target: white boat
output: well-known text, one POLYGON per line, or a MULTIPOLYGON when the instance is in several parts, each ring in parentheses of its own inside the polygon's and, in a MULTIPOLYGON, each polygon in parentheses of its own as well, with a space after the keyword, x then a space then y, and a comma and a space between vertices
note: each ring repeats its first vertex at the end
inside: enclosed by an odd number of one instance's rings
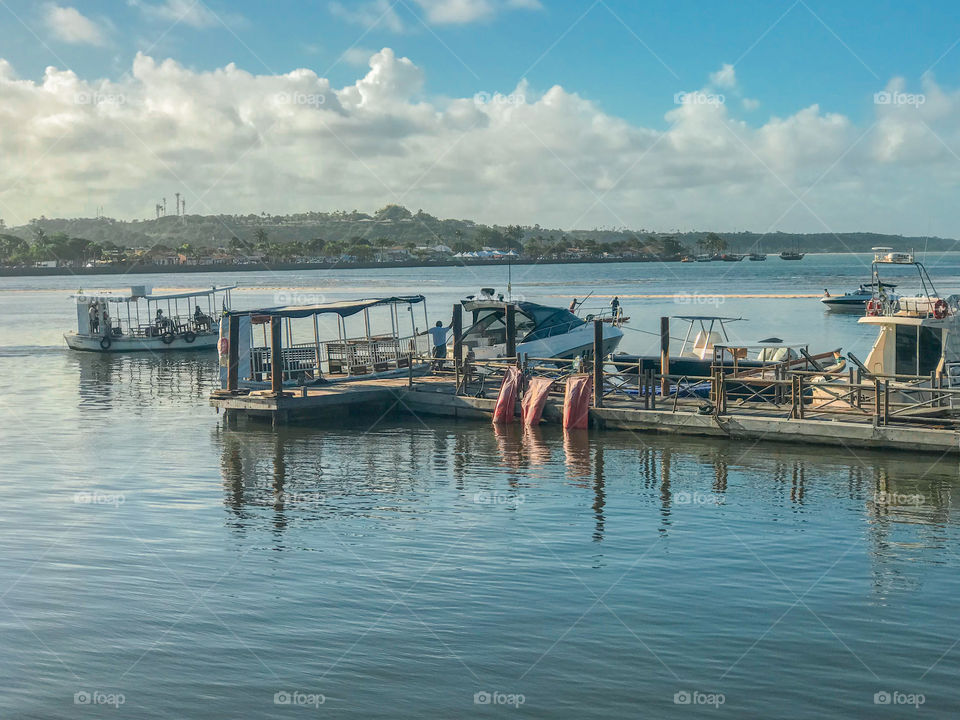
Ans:
POLYGON ((211 349, 217 346, 220 316, 230 307, 230 292, 234 286, 153 295, 149 286, 134 286, 126 293, 100 292, 87 294, 81 291, 74 295, 77 317, 77 330, 64 335, 68 348, 75 350, 109 353, 147 351, 156 352, 211 349))
POLYGON ((891 283, 882 283, 878 291, 875 286, 868 284, 861 284, 857 290, 836 296, 826 292, 821 301, 831 311, 851 311, 855 312, 862 311, 870 300, 874 298, 875 294, 881 299, 894 302, 900 298, 897 294, 887 291, 897 287, 891 283))
MULTIPOLYGON (((888 248, 875 248, 876 253, 873 264, 874 288, 883 288, 879 275, 883 265, 912 265, 917 269, 921 290, 916 296, 894 297, 875 291, 866 304, 865 315, 858 320, 860 324, 874 326, 878 332, 872 348, 862 363, 850 356, 860 367, 865 377, 881 378, 888 381, 891 400, 902 403, 924 403, 931 394, 923 391, 930 388, 932 377, 942 378, 944 387, 960 387, 960 296, 940 297, 924 266, 908 253, 893 252, 888 248)), ((840 378, 824 379, 815 397, 819 404, 829 404, 834 407, 848 407, 850 402, 838 400, 842 395, 828 386, 843 386, 840 378)))
MULTIPOLYGON (((593 356, 594 336, 593 316, 579 317, 568 309, 521 301, 512 303, 500 296, 495 297, 493 289, 484 288, 479 297, 471 296, 462 301, 462 308, 471 315, 470 326, 463 332, 463 345, 477 359, 489 359, 506 356, 506 314, 508 304, 515 307, 516 353, 533 358, 572 359, 578 357, 589 358, 593 356)), ((614 352, 624 335, 615 318, 603 318, 603 356, 614 352)))

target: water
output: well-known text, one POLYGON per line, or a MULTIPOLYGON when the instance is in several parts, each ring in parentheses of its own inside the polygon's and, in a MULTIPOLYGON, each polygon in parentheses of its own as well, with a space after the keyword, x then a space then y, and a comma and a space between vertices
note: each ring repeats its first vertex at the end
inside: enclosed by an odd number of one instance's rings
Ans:
MULTIPOLYGON (((205 398, 217 379, 215 358, 188 354, 104 357, 66 351, 59 334, 71 323, 71 278, 0 279, 0 406, 5 425, 0 441, 0 680, 1 717, 452 717, 501 715, 531 717, 897 717, 914 706, 875 704, 874 698, 919 702, 926 715, 951 716, 960 698, 956 683, 960 622, 950 610, 960 588, 957 526, 951 500, 960 485, 955 459, 620 433, 497 432, 487 424, 390 417, 324 427, 224 429, 205 398)), ((810 257, 799 263, 671 265, 681 280, 652 265, 593 265, 514 268, 514 290, 530 299, 562 304, 596 286, 607 294, 812 292, 849 289, 864 279, 859 258, 810 257)), ((236 307, 270 303, 275 292, 322 294, 329 299, 421 290, 429 296, 431 321, 465 292, 504 285, 499 270, 484 268, 136 278, 160 288, 254 282, 233 297, 236 307)), ((706 311, 749 318, 738 332, 749 341, 773 334, 864 352, 870 340, 851 317, 825 315, 816 300, 730 299, 706 311)), ((655 332, 659 315, 685 313, 669 300, 625 299, 634 329, 655 332)), ((956 289, 960 256, 929 259, 943 293, 956 289)), ((632 331, 622 349, 644 353, 657 339, 632 331)), ((83 278, 84 288, 120 286, 116 278, 83 278)))

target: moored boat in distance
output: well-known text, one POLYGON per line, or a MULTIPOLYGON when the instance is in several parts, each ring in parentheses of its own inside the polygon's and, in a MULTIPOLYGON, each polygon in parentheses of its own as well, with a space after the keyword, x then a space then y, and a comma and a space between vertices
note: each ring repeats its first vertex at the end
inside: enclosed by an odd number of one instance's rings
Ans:
POLYGON ((802 260, 805 255, 806 254, 799 251, 799 240, 795 244, 795 248, 791 250, 783 250, 779 255, 782 260, 795 261, 802 260))
POLYGON ((63 335, 68 347, 74 350, 110 353, 147 351, 154 352, 213 349, 217 345, 220 316, 230 308, 230 292, 235 286, 153 295, 150 287, 142 285, 131 287, 129 293, 100 292, 87 294, 80 291, 74 297, 77 315, 77 330, 63 335))

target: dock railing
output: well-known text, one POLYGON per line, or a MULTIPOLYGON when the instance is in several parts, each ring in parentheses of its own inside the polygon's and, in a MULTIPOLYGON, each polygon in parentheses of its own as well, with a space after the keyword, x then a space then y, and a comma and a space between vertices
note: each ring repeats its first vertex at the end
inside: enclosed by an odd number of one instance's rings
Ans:
MULTIPOLYGON (((730 366, 711 366, 711 374, 702 376, 664 374, 641 363, 619 363, 614 356, 601 363, 600 393, 594 396, 594 407, 628 407, 634 409, 721 415, 737 414, 798 419, 842 419, 884 425, 900 422, 923 424, 960 425, 960 420, 948 416, 954 402, 960 407, 960 388, 944 387, 942 375, 868 375, 855 368, 831 371, 798 369, 789 362, 775 363, 759 368, 742 368, 735 372, 730 366), (665 396, 661 390, 670 388, 665 396)), ((565 378, 575 372, 594 373, 594 364, 590 361, 520 356, 490 360, 469 359, 457 364, 448 362, 444 372, 457 375, 457 394, 495 398, 505 372, 511 367, 519 367, 524 378, 547 377, 555 382, 550 391, 555 400, 562 401, 565 378)))

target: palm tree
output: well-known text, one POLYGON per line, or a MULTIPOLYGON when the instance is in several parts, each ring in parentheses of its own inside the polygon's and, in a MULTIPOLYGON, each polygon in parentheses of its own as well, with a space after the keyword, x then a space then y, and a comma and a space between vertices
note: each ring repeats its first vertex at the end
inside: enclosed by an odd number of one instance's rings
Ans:
POLYGON ((267 245, 268 241, 268 232, 261 227, 258 227, 255 231, 254 236, 255 240, 255 244, 258 249, 262 249, 267 245))

